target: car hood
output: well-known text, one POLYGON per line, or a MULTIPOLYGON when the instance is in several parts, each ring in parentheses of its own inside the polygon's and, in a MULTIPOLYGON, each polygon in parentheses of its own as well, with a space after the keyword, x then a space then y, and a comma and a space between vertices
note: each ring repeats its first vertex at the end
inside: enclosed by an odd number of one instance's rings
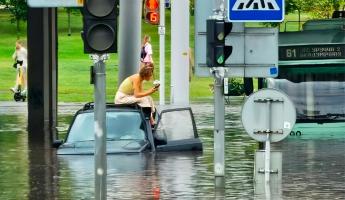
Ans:
MULTIPOLYGON (((149 143, 147 141, 141 140, 117 140, 113 141, 107 141, 106 144, 106 150, 107 154, 128 153, 136 153, 144 151, 149 147, 149 143)), ((94 154, 95 150, 95 142, 93 141, 79 141, 81 142, 65 143, 60 146, 60 147, 57 151, 58 156, 59 155, 63 155, 82 154, 89 155, 94 154)))

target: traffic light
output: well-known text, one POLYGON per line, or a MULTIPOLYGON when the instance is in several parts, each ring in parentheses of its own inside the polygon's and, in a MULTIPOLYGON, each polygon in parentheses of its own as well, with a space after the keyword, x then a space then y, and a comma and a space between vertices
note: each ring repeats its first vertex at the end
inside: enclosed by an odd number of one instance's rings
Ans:
POLYGON ((159 9, 159 0, 145 0, 145 20, 146 22, 154 25, 158 25, 159 23, 159 16, 160 18, 159 9))
POLYGON ((84 44, 84 53, 113 53, 117 52, 117 8, 116 8, 118 0, 85 0, 84 5, 82 10, 83 16, 83 28, 82 37, 84 44))
POLYGON ((227 58, 231 55, 232 51, 232 46, 226 46, 225 43, 225 37, 231 32, 232 28, 232 23, 230 22, 225 22, 224 20, 212 19, 208 19, 207 22, 207 56, 206 54, 207 62, 207 66, 210 67, 224 67, 225 62, 227 58))

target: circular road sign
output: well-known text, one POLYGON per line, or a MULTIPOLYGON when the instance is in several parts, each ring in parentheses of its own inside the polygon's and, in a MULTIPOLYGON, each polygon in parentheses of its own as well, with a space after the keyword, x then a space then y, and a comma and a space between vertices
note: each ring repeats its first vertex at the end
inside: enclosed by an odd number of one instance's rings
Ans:
POLYGON ((258 141, 263 142, 267 140, 267 134, 270 134, 270 142, 277 142, 285 138, 291 131, 295 123, 296 119, 296 111, 295 107, 293 103, 286 94, 276 89, 267 89, 262 89, 250 95, 246 100, 242 108, 242 123, 244 128, 249 135, 249 136, 258 141))

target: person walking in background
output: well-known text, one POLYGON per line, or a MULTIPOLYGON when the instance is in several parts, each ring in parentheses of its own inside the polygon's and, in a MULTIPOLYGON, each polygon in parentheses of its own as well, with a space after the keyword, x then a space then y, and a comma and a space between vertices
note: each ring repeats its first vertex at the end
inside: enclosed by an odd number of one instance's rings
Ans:
POLYGON ((150 95, 157 91, 160 85, 158 84, 151 88, 145 91, 143 89, 143 81, 149 81, 153 77, 153 73, 154 67, 152 63, 146 63, 140 68, 139 73, 130 76, 125 79, 120 85, 116 93, 114 101, 115 104, 132 104, 136 103, 142 107, 151 107, 151 114, 150 121, 151 125, 154 125, 154 121, 153 114, 155 112, 155 108, 153 100, 150 95))
POLYGON ((15 47, 15 51, 12 56, 13 60, 14 59, 17 72, 16 75, 16 82, 15 86, 10 89, 12 92, 16 93, 19 89, 19 85, 21 85, 21 91, 24 95, 26 93, 27 89, 27 50, 24 46, 24 45, 23 41, 17 40, 16 43, 15 47))
POLYGON ((142 42, 141 51, 141 59, 140 59, 142 63, 153 63, 152 55, 153 53, 152 49, 152 45, 150 43, 150 36, 146 35, 145 35, 142 42))

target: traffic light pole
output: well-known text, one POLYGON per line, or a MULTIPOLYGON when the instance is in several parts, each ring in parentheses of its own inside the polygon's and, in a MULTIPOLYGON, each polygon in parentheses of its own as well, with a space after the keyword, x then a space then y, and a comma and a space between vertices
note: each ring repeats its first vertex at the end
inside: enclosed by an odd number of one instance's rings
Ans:
POLYGON ((224 125, 225 119, 225 106, 223 90, 223 84, 225 73, 225 68, 212 68, 211 71, 213 75, 215 80, 214 85, 214 106, 215 112, 214 110, 215 115, 214 136, 214 164, 215 186, 217 188, 225 188, 225 181, 224 177, 225 171, 225 160, 224 156, 225 152, 224 140, 225 124, 224 125))
MULTIPOLYGON (((221 189, 225 189, 225 147, 224 143, 225 139, 225 103, 223 90, 224 78, 226 75, 226 68, 225 70, 224 65, 226 58, 230 55, 224 55, 229 51, 231 55, 232 48, 226 50, 225 39, 226 35, 231 31, 232 25, 233 24, 219 23, 217 25, 217 21, 207 21, 207 45, 211 43, 210 50, 208 46, 208 51, 211 50, 213 51, 207 52, 207 63, 209 67, 211 67, 210 71, 214 77, 214 111, 215 115, 214 134, 214 168, 215 184, 215 188, 221 189), (217 45, 222 47, 222 52, 218 57, 218 52, 215 52, 217 45)), ((214 14, 210 19, 219 20, 224 20, 224 12, 225 4, 224 0, 215 0, 216 9, 214 10, 214 14)))
POLYGON ((108 58, 108 54, 103 54, 99 55, 94 53, 91 57, 94 62, 94 75, 95 79, 94 86, 94 97, 95 101, 94 108, 94 119, 95 141, 94 168, 95 178, 95 200, 106 200, 106 187, 107 189, 106 181, 107 171, 106 148, 106 94, 105 96, 106 88, 106 83, 105 62, 108 58))

